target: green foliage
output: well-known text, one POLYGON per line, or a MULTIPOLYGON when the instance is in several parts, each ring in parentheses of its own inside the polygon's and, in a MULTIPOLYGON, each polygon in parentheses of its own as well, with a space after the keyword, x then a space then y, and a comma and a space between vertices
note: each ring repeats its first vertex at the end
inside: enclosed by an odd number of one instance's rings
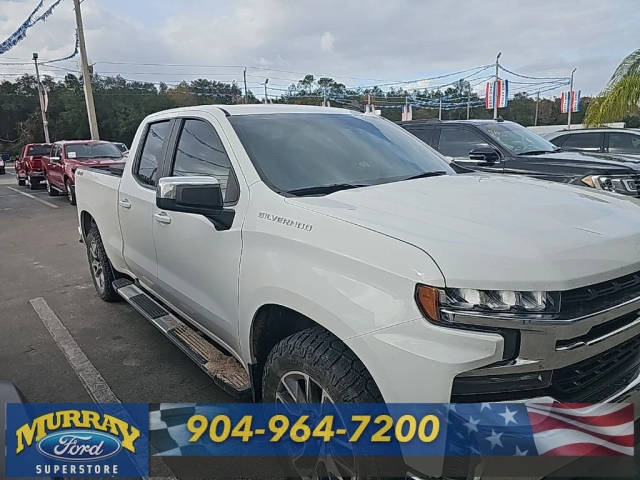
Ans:
MULTIPOLYGON (((113 77, 95 76, 92 80, 96 110, 101 138, 130 144, 141 121, 145 116, 164 109, 201 104, 227 104, 244 103, 244 92, 235 84, 201 79, 170 86, 162 82, 157 86, 152 83, 127 80, 119 76, 113 77)), ((279 98, 271 99, 276 103, 321 105, 324 96, 329 98, 332 106, 362 111, 369 98, 385 117, 395 121, 400 120, 401 110, 398 106, 404 103, 407 91, 392 88, 385 92, 379 86, 351 89, 329 77, 316 78, 312 75, 307 75, 291 86, 279 98)), ((25 143, 44 141, 36 82, 33 76, 25 75, 12 82, 0 82, 0 151, 7 151, 15 155, 25 143)), ((82 79, 68 74, 62 81, 56 81, 46 76, 43 81, 48 91, 49 102, 48 117, 51 140, 90 138, 85 104, 82 79)), ((459 102, 461 107, 442 111, 443 120, 466 119, 466 98, 476 102, 479 96, 472 91, 468 82, 461 80, 443 90, 424 89, 410 92, 418 102, 433 102, 442 97, 449 102, 459 102)), ((516 94, 507 107, 498 111, 502 117, 526 125, 533 125, 535 113, 535 100, 525 94, 516 94)), ((560 114, 560 99, 541 99, 539 103, 538 125, 566 124, 566 114, 560 114)), ((438 118, 438 109, 419 107, 413 105, 413 118, 438 118)), ((493 113, 482 106, 470 108, 470 118, 491 118, 493 113)), ((581 111, 572 116, 574 122, 579 124, 590 99, 581 98, 581 111)), ((249 92, 249 103, 259 103, 253 94, 249 92)))
POLYGON ((585 123, 594 126, 609 122, 621 121, 627 116, 637 116, 640 102, 640 49, 633 52, 624 59, 614 72, 606 88, 594 99, 587 112, 585 123))
MULTIPOLYGON (((128 81, 121 77, 109 77, 95 76, 92 80, 100 137, 107 140, 123 142, 130 145, 139 124, 145 116, 164 109, 201 104, 231 104, 244 102, 244 94, 237 85, 202 79, 180 83, 172 88, 163 83, 157 88, 153 83, 128 81)), ((30 75, 25 75, 12 82, 0 82, 0 150, 16 155, 25 143, 44 141, 36 79, 30 75)), ((48 92, 49 103, 48 114, 49 130, 52 141, 67 139, 81 139, 90 137, 82 80, 73 75, 67 75, 64 80, 56 82, 50 77, 44 77, 43 82, 48 92)), ((250 92, 248 101, 257 104, 257 99, 250 92)))

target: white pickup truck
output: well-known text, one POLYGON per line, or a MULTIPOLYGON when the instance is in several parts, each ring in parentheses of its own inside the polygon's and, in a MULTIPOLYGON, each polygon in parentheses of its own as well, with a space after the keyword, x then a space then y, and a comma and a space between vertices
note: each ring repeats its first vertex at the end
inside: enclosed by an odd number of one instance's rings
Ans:
POLYGON ((148 116, 139 126, 124 170, 94 169, 77 170, 76 186, 79 221, 98 295, 108 302, 122 296, 228 389, 266 402, 485 402, 549 398, 570 403, 628 399, 640 382, 640 204, 634 198, 526 178, 484 175, 456 175, 437 152, 386 119, 339 109, 298 106, 210 105, 169 110, 148 116))

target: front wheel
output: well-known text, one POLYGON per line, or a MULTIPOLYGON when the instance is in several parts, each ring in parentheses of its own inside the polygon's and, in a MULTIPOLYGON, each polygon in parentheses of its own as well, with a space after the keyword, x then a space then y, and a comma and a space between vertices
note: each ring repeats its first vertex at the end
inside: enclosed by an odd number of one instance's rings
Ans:
POLYGON ((120 297, 111 284, 116 278, 115 272, 112 267, 104 249, 98 229, 94 224, 86 237, 86 242, 87 252, 91 275, 94 286, 100 298, 108 302, 119 301, 120 297))
POLYGON ((364 365, 346 345, 328 331, 320 327, 313 327, 296 333, 280 341, 271 351, 266 362, 263 378, 263 397, 265 402, 288 403, 322 403, 328 401, 334 403, 354 402, 361 403, 375 403, 384 401, 377 386, 364 365))
MULTIPOLYGON (((273 348, 266 361, 262 385, 264 402, 285 403, 375 403, 384 402, 376 384, 364 365, 346 345, 322 327, 313 327, 294 334, 282 340, 273 348)), ((294 451, 287 457, 288 468, 302 478, 323 478, 346 479, 360 478, 363 471, 372 471, 372 460, 355 455, 352 449, 352 456, 346 456, 342 453, 338 456, 332 455, 331 450, 326 450, 320 457, 308 456, 294 451)))
POLYGON ((54 197, 52 196, 57 196, 60 194, 59 193, 56 189, 52 187, 51 183, 47 180, 45 180, 46 184, 46 187, 48 195, 54 197))
POLYGON ((65 186, 68 200, 71 205, 76 205, 76 198, 75 189, 73 185, 71 185, 69 179, 65 179, 65 186))

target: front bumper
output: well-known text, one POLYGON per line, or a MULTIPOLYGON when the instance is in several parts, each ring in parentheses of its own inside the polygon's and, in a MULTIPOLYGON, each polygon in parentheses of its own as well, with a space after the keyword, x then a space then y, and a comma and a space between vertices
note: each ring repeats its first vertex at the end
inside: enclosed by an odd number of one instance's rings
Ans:
MULTIPOLYGON (((570 321, 513 324, 513 320, 498 319, 479 316, 458 316, 455 320, 473 324, 494 326, 508 320, 508 328, 518 327, 520 333, 520 348, 516 358, 508 361, 503 360, 504 338, 499 334, 436 326, 423 319, 414 320, 346 340, 347 345, 358 355, 374 378, 386 402, 401 403, 454 403, 460 401, 451 391, 459 378, 488 378, 512 374, 549 371, 556 372, 593 359, 620 351, 627 342, 640 341, 640 297, 610 308, 570 321), (610 329, 593 329, 606 324, 613 325, 610 329)), ((640 366, 628 376, 615 380, 613 374, 608 388, 596 390, 594 397, 584 396, 589 403, 624 402, 633 404, 636 423, 640 417, 640 366)), ((490 402, 515 401, 550 403, 568 401, 563 392, 546 389, 521 392, 517 399, 510 398, 509 392, 498 393, 490 402)), ((449 467, 444 459, 434 459, 406 456, 404 461, 409 471, 439 478, 449 467)), ((486 401, 476 394, 461 400, 476 403, 486 401)), ((480 462, 479 458, 469 462, 471 470, 480 462)), ((640 347, 635 349, 634 362, 640 355, 640 347)), ((582 391, 574 392, 577 398, 587 390, 588 386, 582 391)), ((550 470, 545 474, 531 478, 538 478, 554 472, 550 470)), ((557 468, 563 466, 562 459, 557 468)))

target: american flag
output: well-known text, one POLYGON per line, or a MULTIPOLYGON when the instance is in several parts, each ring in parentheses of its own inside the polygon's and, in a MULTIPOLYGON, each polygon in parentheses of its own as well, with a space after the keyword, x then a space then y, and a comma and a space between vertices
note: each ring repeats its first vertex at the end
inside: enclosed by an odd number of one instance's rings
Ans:
POLYGON ((449 409, 446 456, 599 456, 634 455, 634 423, 633 404, 572 404, 550 403, 472 403, 466 404, 450 404, 449 409))

